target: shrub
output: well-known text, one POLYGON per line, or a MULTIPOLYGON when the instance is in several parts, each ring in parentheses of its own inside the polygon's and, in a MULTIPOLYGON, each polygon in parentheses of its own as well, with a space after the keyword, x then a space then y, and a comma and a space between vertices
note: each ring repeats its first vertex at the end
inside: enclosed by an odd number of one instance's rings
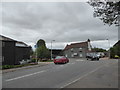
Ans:
POLYGON ((2 69, 7 69, 14 68, 14 65, 4 65, 3 64, 2 69))
POLYGON ((36 59, 34 58, 30 61, 32 62, 36 62, 36 59))

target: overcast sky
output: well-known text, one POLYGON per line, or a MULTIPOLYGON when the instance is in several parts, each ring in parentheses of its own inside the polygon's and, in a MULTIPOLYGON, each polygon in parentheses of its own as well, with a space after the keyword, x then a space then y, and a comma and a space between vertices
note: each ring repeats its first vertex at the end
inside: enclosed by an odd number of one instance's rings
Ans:
POLYGON ((86 3, 84 2, 77 2, 75 3, 71 2, 65 3, 67 2, 44 2, 46 3, 40 2, 19 2, 15 3, 11 2, 12 3, 2 3, 2 10, 0 10, 0 13, 2 13, 2 27, 2 35, 9 37, 16 40, 25 42, 29 45, 34 46, 38 39, 42 39, 45 40, 47 47, 50 48, 51 43, 50 45, 51 40, 56 40, 53 44, 53 48, 56 49, 64 49, 64 47, 72 42, 80 42, 85 41, 89 38, 92 42, 91 43, 93 47, 97 47, 101 48, 108 49, 109 45, 108 41, 104 39, 109 39, 110 43, 110 47, 111 46, 117 42, 118 38, 118 28, 113 25, 113 26, 104 25, 102 21, 100 19, 96 18, 93 17, 93 8, 86 3))

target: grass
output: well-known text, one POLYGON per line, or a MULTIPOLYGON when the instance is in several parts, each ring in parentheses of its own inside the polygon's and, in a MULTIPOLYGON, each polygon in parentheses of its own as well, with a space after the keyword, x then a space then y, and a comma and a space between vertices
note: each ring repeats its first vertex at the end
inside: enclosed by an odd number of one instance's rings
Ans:
POLYGON ((28 63, 30 64, 18 65, 4 65, 0 66, 0 69, 4 70, 5 69, 17 68, 27 66, 36 65, 38 63, 32 64, 34 63, 28 63))

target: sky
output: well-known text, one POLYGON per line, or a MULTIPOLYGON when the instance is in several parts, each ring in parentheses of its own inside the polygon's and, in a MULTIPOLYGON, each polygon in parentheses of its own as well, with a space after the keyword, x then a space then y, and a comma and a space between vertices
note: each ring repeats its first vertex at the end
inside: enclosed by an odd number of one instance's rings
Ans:
POLYGON ((22 41, 33 47, 36 44, 37 40, 41 39, 45 40, 46 44, 48 48, 51 48, 51 41, 54 40, 56 41, 52 42, 52 47, 55 49, 64 49, 67 44, 88 41, 86 40, 90 38, 92 47, 95 47, 107 49, 115 44, 118 40, 118 29, 116 26, 112 25, 113 26, 104 25, 102 21, 98 18, 94 18, 93 15, 94 10, 93 9, 90 5, 85 2, 10 2, 8 3, 4 2, 3 4, 2 2, 2 9, 0 9, 0 13, 2 14, 2 21, 0 25, 2 29, 1 35, 2 34, 3 35, 19 41, 22 41), (108 39, 110 40, 105 40, 108 39))

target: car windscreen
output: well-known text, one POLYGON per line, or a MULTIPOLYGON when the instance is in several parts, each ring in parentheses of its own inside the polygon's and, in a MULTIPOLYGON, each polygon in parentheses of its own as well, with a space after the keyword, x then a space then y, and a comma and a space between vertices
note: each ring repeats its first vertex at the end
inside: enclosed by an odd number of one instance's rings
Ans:
POLYGON ((63 56, 57 56, 55 59, 65 58, 63 56))

